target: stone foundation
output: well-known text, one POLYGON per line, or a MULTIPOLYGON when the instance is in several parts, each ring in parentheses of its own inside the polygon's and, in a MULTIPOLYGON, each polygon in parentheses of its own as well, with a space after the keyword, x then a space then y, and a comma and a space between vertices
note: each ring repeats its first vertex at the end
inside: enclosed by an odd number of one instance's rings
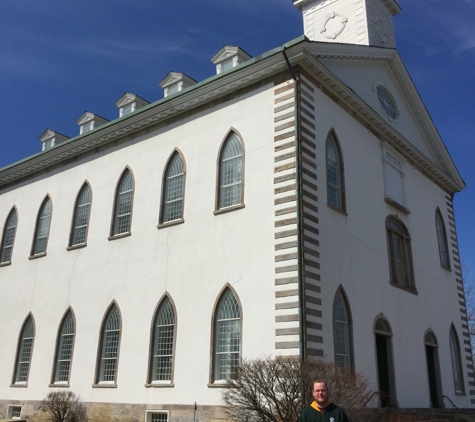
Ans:
MULTIPOLYGON (((88 410, 88 416, 89 422, 151 422, 151 419, 146 421, 146 414, 155 411, 168 413, 168 422, 227 422, 227 418, 223 406, 197 406, 196 413, 193 405, 162 404, 158 405, 148 404, 106 403, 85 403, 88 410)), ((50 422, 49 414, 40 411, 40 401, 10 401, 0 400, 0 419, 7 417, 8 405, 15 405, 22 406, 21 419, 28 419, 28 422, 50 422)))

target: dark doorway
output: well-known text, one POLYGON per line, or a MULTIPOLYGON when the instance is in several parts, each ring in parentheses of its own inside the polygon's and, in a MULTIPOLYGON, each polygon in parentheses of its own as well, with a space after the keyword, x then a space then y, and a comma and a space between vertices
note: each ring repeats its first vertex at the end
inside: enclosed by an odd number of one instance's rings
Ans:
POLYGON ((425 336, 424 340, 426 352, 426 357, 428 374, 429 388, 431 407, 435 408, 444 407, 443 403, 440 379, 440 373, 438 355, 438 343, 435 335, 432 330, 428 330, 425 336))
POLYGON ((381 407, 385 408, 390 406, 391 402, 391 387, 390 372, 389 349, 388 345, 389 337, 382 335, 376 334, 377 364, 378 372, 378 376, 380 395, 380 403, 381 407))
POLYGON ((427 363, 428 369, 429 383, 430 393, 431 407, 436 408, 440 407, 438 396, 437 381, 436 366, 435 359, 436 359, 435 355, 436 349, 430 346, 426 346, 427 363))

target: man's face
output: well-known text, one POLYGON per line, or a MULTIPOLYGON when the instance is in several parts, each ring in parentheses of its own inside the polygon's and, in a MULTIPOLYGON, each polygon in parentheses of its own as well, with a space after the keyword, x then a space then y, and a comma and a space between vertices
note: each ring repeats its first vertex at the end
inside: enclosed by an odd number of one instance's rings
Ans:
POLYGON ((321 383, 315 383, 313 388, 313 392, 312 394, 316 402, 319 407, 324 407, 327 405, 328 401, 328 393, 327 388, 325 383, 319 382, 321 383))

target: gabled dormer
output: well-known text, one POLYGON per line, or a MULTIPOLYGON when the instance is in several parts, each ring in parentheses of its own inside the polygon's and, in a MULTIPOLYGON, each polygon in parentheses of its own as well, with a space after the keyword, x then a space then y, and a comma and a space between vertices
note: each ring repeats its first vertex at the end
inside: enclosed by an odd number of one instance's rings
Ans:
POLYGON ((63 142, 68 139, 70 138, 66 136, 54 131, 47 129, 40 137, 39 139, 42 143, 42 151, 53 147, 63 142))
POLYGON ((119 108, 119 117, 122 117, 131 113, 151 103, 148 102, 148 101, 132 93, 124 93, 124 95, 117 101, 115 105, 119 108))
POLYGON ((92 113, 85 111, 81 116, 76 122, 80 127, 80 134, 83 134, 92 130, 108 122, 108 120, 92 113))
POLYGON ((225 45, 227 46, 222 47, 211 60, 216 66, 216 73, 218 74, 237 66, 242 63, 246 61, 251 59, 252 57, 240 48, 236 46, 225 45))
POLYGON ((399 13, 401 9, 396 0, 293 0, 293 4, 303 13, 304 33, 311 41, 342 43, 395 48, 393 17, 399 13))
POLYGON ((198 82, 183 73, 175 72, 171 72, 160 82, 159 86, 164 89, 164 98, 175 93, 181 91, 186 88, 197 83, 198 82))

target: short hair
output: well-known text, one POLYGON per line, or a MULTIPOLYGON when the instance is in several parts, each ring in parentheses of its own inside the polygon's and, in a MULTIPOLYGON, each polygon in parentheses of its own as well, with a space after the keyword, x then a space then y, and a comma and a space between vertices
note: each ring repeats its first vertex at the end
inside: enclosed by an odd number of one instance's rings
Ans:
POLYGON ((325 384, 326 391, 327 389, 328 391, 328 386, 326 381, 322 379, 314 379, 312 386, 312 390, 314 389, 314 385, 317 383, 321 383, 325 384))

